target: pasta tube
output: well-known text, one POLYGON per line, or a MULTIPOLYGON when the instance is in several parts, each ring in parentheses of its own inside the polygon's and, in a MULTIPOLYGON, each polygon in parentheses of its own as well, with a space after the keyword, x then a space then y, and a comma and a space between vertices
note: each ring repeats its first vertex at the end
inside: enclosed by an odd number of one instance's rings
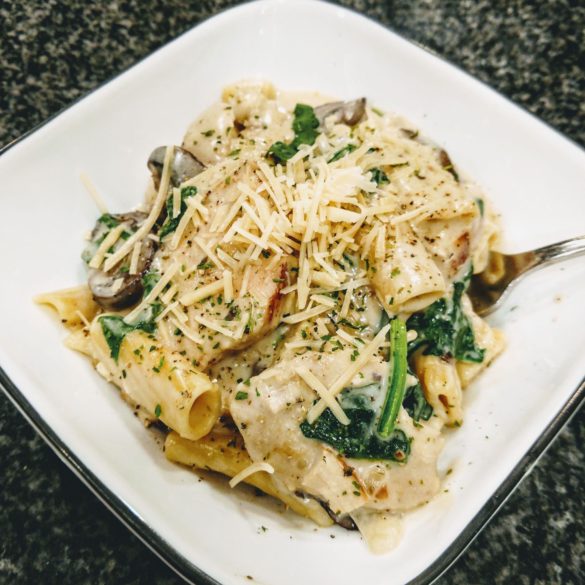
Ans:
POLYGON ((446 360, 438 356, 417 354, 414 359, 414 367, 417 376, 420 380, 424 390, 426 398, 433 408, 435 413, 442 418, 447 425, 454 426, 460 425, 463 421, 462 398, 461 385, 455 365, 452 360, 446 360))
POLYGON ((152 338, 145 332, 138 330, 128 333, 122 341, 117 362, 111 356, 111 352, 98 318, 93 321, 90 330, 90 335, 94 349, 94 357, 98 362, 98 371, 108 373, 110 380, 117 384, 133 401, 164 422, 167 426, 186 438, 196 440, 207 434, 216 422, 220 414, 221 400, 219 390, 206 374, 196 371, 188 360, 180 354, 158 345, 153 345, 152 338))
POLYGON ((502 352, 505 347, 505 339, 504 335, 500 330, 491 328, 486 321, 474 313, 469 298, 465 295, 462 299, 462 307, 464 311, 470 319, 475 339, 477 345, 485 350, 483 361, 479 363, 456 361, 456 368, 463 388, 467 387, 472 380, 482 371, 489 366, 492 361, 502 352))
MULTIPOLYGON (((232 478, 253 463, 246 450, 240 437, 213 432, 198 441, 191 441, 181 437, 176 433, 172 432, 167 435, 165 443, 165 454, 169 460, 185 465, 218 472, 232 478)), ((320 526, 329 526, 334 523, 320 504, 314 499, 298 497, 278 485, 271 476, 264 473, 255 473, 250 475, 243 481, 280 500, 295 512, 312 520, 320 526)))
POLYGON ((85 321, 91 321, 99 310, 99 307, 95 301, 88 286, 84 285, 43 294, 36 296, 34 300, 39 304, 47 305, 53 308, 57 313, 63 324, 70 328, 73 328, 85 325, 85 321))

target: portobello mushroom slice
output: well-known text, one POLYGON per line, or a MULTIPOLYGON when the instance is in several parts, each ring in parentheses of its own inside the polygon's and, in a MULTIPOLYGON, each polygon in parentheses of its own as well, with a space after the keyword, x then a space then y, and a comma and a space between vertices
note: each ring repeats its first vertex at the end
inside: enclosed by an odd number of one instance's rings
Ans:
MULTIPOLYGON (((177 188, 184 182, 204 171, 206 167, 192 154, 188 151, 178 146, 175 146, 172 162, 172 170, 170 180, 172 185, 177 188)), ((156 190, 158 189, 162 175, 167 146, 160 146, 153 151, 148 160, 147 165, 151 173, 156 190)))
POLYGON ((327 103, 314 108, 314 113, 319 121, 320 127, 323 127, 326 119, 333 117, 334 123, 342 123, 351 126, 358 124, 366 116, 366 98, 360 98, 355 100, 343 102, 344 101, 327 103))
POLYGON ((336 514, 331 508, 328 503, 323 500, 305 492, 298 490, 295 491, 295 495, 300 498, 309 498, 315 500, 326 512, 336 525, 337 524, 347 530, 357 530, 357 526, 349 514, 336 514))
MULTIPOLYGON (((130 264, 130 257, 127 257, 108 272, 98 268, 90 268, 88 276, 88 284, 96 302, 107 310, 119 310, 132 305, 141 298, 143 291, 142 277, 148 270, 158 246, 154 240, 147 237, 142 240, 140 253, 135 274, 129 274, 130 264)), ((146 213, 136 211, 122 214, 107 214, 100 217, 97 221, 92 233, 90 242, 82 254, 82 258, 89 263, 99 245, 113 227, 122 224, 126 224, 128 230, 123 232, 122 236, 114 246, 114 250, 121 245, 125 238, 138 229, 147 217, 146 213)))
POLYGON ((459 183, 459 176, 451 160, 449 155, 446 150, 440 149, 438 156, 439 156, 439 162, 442 168, 446 170, 451 173, 455 180, 459 183))
POLYGON ((349 514, 336 514, 330 507, 327 503, 321 500, 318 500, 323 508, 334 522, 343 528, 347 530, 356 530, 358 529, 355 523, 349 514))

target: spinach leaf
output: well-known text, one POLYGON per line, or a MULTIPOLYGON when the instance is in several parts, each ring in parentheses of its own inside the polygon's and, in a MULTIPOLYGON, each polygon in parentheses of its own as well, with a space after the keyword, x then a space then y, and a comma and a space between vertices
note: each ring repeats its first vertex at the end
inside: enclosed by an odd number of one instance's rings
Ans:
POLYGON ((291 158, 298 152, 299 148, 302 144, 313 145, 318 135, 319 121, 315 115, 312 107, 304 104, 296 104, 294 112, 294 117, 292 127, 295 133, 295 137, 290 144, 279 141, 275 143, 269 148, 268 153, 275 163, 281 163, 285 162, 291 158))
POLYGON ((294 111, 294 118, 292 126, 295 136, 293 143, 297 148, 302 144, 313 145, 318 135, 319 121, 315 115, 312 107, 304 104, 297 104, 294 111))
POLYGON ((391 322, 389 334, 390 343, 390 347, 388 351, 388 367, 390 371, 388 378, 385 398, 378 424, 378 432, 381 437, 387 438, 392 434, 398 414, 404 398, 408 365, 407 362, 407 351, 406 328, 405 322, 399 318, 395 318, 391 322))
POLYGON ((370 171, 372 177, 372 181, 376 183, 378 186, 390 183, 390 181, 386 173, 379 168, 372 168, 370 171))
POLYGON ((118 219, 107 213, 105 213, 98 218, 98 222, 102 223, 102 224, 111 229, 115 227, 120 223, 118 219))
POLYGON ((424 347, 424 355, 452 356, 456 359, 462 361, 482 363, 485 351, 476 345, 470 321, 461 308, 461 298, 467 287, 471 276, 471 269, 462 281, 454 283, 454 291, 451 299, 445 298, 438 299, 423 312, 413 314, 407 321, 407 328, 417 331, 417 338, 408 345, 409 355, 420 347, 424 347))
POLYGON ((305 437, 318 440, 332 446, 344 456, 361 459, 386 460, 406 462, 410 451, 410 441, 402 430, 395 429, 389 437, 384 439, 373 432, 375 415, 375 411, 365 408, 348 408, 344 411, 351 421, 349 425, 342 425, 327 408, 323 413, 312 425, 305 421, 299 426, 305 437))
POLYGON ((138 321, 134 324, 127 324, 121 316, 115 315, 105 315, 98 318, 105 338, 110 350, 110 356, 118 363, 120 348, 125 336, 135 330, 141 330, 147 333, 153 333, 156 328, 155 320, 162 309, 162 305, 158 302, 152 304, 143 311, 138 321))
POLYGON ((348 154, 354 151, 357 147, 353 144, 347 144, 347 145, 335 153, 332 158, 327 161, 329 163, 335 162, 335 161, 339 160, 348 154))
POLYGON ((427 401, 419 381, 416 384, 409 387, 406 390, 402 404, 403 408, 407 411, 411 418, 416 422, 420 420, 429 420, 433 412, 433 408, 427 401))
POLYGON ((125 323, 122 317, 114 315, 106 315, 98 318, 106 341, 110 349, 110 355, 117 364, 118 361, 121 343, 126 335, 135 329, 135 327, 125 323))
MULTIPOLYGON (((110 350, 110 354, 116 363, 118 362, 120 348, 123 340, 128 333, 137 330, 141 330, 147 333, 153 333, 156 329, 156 324, 155 319, 161 312, 163 307, 161 303, 157 301, 151 304, 140 312, 137 319, 131 324, 126 323, 123 317, 118 315, 105 315, 98 318, 105 338, 110 350)), ((154 287, 160 278, 159 272, 148 272, 142 278, 142 282, 144 290, 143 295, 144 299, 154 287)))
POLYGON ((298 149, 292 144, 287 144, 281 141, 278 141, 269 148, 268 153, 276 163, 281 163, 286 161, 293 157, 297 153, 298 149))
POLYGON ((187 209, 186 199, 197 194, 197 190, 196 187, 190 186, 181 189, 180 195, 181 199, 180 212, 176 217, 172 218, 173 210, 173 196, 171 193, 166 202, 166 218, 158 234, 161 239, 167 235, 175 231, 178 226, 181 219, 187 209))
POLYGON ((152 290, 156 284, 160 279, 160 273, 156 271, 151 271, 153 272, 148 272, 142 276, 143 294, 143 298, 147 296, 152 290))

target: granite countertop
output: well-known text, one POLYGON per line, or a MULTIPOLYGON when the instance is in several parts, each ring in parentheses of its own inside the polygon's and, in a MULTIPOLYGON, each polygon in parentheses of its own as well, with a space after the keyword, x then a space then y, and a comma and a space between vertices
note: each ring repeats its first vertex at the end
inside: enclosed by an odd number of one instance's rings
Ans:
MULTIPOLYGON (((470 0, 440 2, 436 0, 390 1, 345 0, 339 3, 355 8, 452 61, 549 123, 581 145, 585 145, 585 4, 569 0, 550 0, 546 2, 470 0)), ((93 88, 210 15, 239 2, 223 0, 192 1, 114 0, 94 4, 80 0, 38 0, 0 4, 1 37, 0 42, 0 145, 10 142, 93 88)), ((0 583, 119 584, 177 584, 182 581, 135 537, 75 477, 32 430, 3 394, 0 398, 0 583)), ((453 567, 438 582, 442 584, 576 584, 585 582, 585 540, 583 499, 585 414, 582 409, 564 429, 530 475, 453 567)))

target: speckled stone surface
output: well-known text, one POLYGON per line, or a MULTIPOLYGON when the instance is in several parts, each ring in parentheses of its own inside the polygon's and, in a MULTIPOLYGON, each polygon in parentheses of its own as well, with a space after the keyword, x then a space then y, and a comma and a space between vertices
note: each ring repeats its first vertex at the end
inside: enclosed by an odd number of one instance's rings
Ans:
MULTIPOLYGON (((0 2, 0 143, 4 145, 207 16, 237 3, 233 1, 123 0, 92 3, 81 0, 39 0, 28 2, 0 2)), ((345 0, 340 3, 355 8, 429 48, 491 85, 576 141, 585 146, 585 5, 582 1, 550 0, 545 2, 513 1, 385 1, 345 0)), ((0 396, 0 584, 177 584, 182 581, 117 521, 35 434, 4 396, 0 396)), ((442 585, 494 584, 585 584, 585 513, 583 503, 585 416, 583 409, 566 427, 530 475, 455 565, 438 581, 442 585)))

